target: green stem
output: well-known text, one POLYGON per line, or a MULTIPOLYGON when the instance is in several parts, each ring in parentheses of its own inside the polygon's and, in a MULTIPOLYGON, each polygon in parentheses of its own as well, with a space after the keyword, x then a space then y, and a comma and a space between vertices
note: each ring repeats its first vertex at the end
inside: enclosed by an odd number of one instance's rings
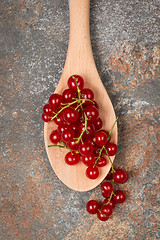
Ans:
POLYGON ((78 105, 77 106, 75 109, 76 110, 81 106, 83 105, 83 102, 78 105))
POLYGON ((82 137, 84 133, 84 132, 88 133, 87 126, 87 121, 88 119, 85 113, 84 114, 85 118, 84 129, 81 133, 76 142, 77 143, 81 140, 82 142, 82 137))
POLYGON ((103 204, 106 205, 110 204, 110 202, 112 198, 112 197, 114 194, 115 196, 114 191, 112 191, 109 198, 107 203, 103 204))
POLYGON ((106 148, 105 149, 105 145, 104 148, 108 157, 111 164, 112 171, 110 172, 113 173, 115 172, 112 161, 110 157, 106 148))
MULTIPOLYGON (((79 100, 81 98, 81 94, 77 81, 78 79, 73 76, 72 77, 75 81, 77 88, 78 96, 79 100)), ((81 110, 83 113, 83 108, 81 104, 81 110)))
POLYGON ((99 155, 96 159, 94 164, 93 167, 93 169, 96 165, 101 156, 102 152, 105 147, 106 146, 102 146, 101 151, 100 149, 99 155))
POLYGON ((60 109, 56 114, 57 115, 54 115, 51 119, 51 121, 59 115, 63 110, 76 103, 77 102, 79 102, 79 100, 76 100, 72 102, 67 104, 67 105, 60 109))
POLYGON ((78 102, 82 102, 83 100, 83 102, 88 101, 94 102, 92 100, 88 99, 84 99, 78 98, 80 99, 77 99, 74 101, 70 103, 66 103, 68 104, 62 108, 52 117, 51 116, 51 121, 49 123, 55 118, 65 109, 78 102))
POLYGON ((59 144, 56 144, 52 145, 48 145, 48 147, 54 147, 67 148, 66 146, 58 145, 59 144))
POLYGON ((107 140, 109 140, 111 136, 111 134, 116 123, 118 119, 118 117, 117 117, 111 129, 107 138, 107 140))

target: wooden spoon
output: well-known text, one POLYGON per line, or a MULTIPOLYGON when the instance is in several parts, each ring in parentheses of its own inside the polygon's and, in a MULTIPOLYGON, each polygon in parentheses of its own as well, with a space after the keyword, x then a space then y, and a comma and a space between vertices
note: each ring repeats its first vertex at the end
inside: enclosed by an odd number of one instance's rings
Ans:
MULTIPOLYGON (((84 79, 85 83, 85 87, 89 87, 94 91, 95 95, 95 99, 98 103, 100 108, 100 115, 103 121, 103 128, 109 131, 114 123, 116 118, 114 110, 111 102, 98 74, 94 60, 92 50, 90 38, 89 20, 89 16, 90 0, 69 0, 70 18, 70 31, 69 44, 68 49, 67 56, 64 68, 60 81, 55 91, 56 92, 61 94, 63 90, 67 88, 67 81, 70 76, 74 74, 81 75, 84 79)), ((65 149, 61 150, 57 147, 48 147, 48 145, 52 144, 49 139, 49 136, 52 131, 58 127, 54 122, 49 123, 51 124, 45 123, 44 128, 44 137, 45 145, 48 156, 50 163, 56 174, 62 182, 70 188, 79 191, 87 191, 92 189, 99 185, 105 177, 109 171, 111 166, 109 159, 106 166, 98 169, 100 173, 98 178, 94 180, 87 178, 85 174, 86 167, 81 161, 77 165, 71 166, 67 165, 64 160, 65 154, 69 151, 65 149)), ((117 123, 113 129, 111 141, 117 143, 117 123)), ((114 157, 111 157, 112 161, 114 160, 114 157)))

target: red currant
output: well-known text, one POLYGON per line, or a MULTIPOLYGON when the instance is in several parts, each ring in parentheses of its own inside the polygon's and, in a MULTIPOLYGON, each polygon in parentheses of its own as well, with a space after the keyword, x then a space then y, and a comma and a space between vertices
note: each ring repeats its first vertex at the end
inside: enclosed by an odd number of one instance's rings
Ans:
POLYGON ((105 132, 103 131, 98 131, 95 135, 94 139, 96 144, 97 144, 97 145, 102 147, 103 146, 107 143, 107 136, 105 132))
POLYGON ((66 108, 63 112, 63 116, 64 120, 68 123, 72 123, 77 121, 79 117, 79 114, 73 107, 70 107, 66 108))
POLYGON ((98 118, 94 121, 94 125, 96 130, 100 130, 102 127, 102 119, 100 117, 98 118))
POLYGON ((99 106, 97 102, 96 101, 92 101, 94 102, 94 106, 99 110, 99 106))
POLYGON ((105 147, 109 155, 109 156, 113 156, 117 153, 118 149, 117 145, 115 143, 109 142, 108 142, 105 147))
POLYGON ((98 110, 99 108, 99 107, 96 101, 92 100, 92 102, 90 101, 85 101, 83 105, 82 104, 83 108, 84 108, 90 105, 91 106, 93 106, 97 108, 98 110))
POLYGON ((83 116, 85 114, 87 117, 89 121, 93 122, 99 117, 99 113, 98 109, 94 106, 90 106, 90 105, 86 107, 83 112, 83 116))
POLYGON ((81 123, 82 122, 77 121, 75 122, 70 124, 71 129, 74 131, 75 135, 75 137, 79 137, 79 130, 81 123))
POLYGON ((93 146, 93 150, 97 149, 97 145, 95 143, 92 138, 87 138, 85 141, 85 143, 89 143, 93 146))
MULTIPOLYGON (((95 129, 94 125, 90 122, 88 120, 87 123, 87 132, 86 130, 83 134, 83 138, 88 138, 94 135, 95 129)), ((79 129, 79 131, 80 133, 85 130, 85 124, 83 123, 81 123, 79 129)))
POLYGON ((73 130, 64 130, 61 135, 63 141, 66 142, 72 141, 74 137, 74 133, 73 130))
POLYGON ((126 196, 125 193, 121 190, 117 190, 114 192, 115 196, 113 196, 113 201, 116 203, 122 203, 126 200, 126 196))
MULTIPOLYGON (((104 132, 105 132, 107 136, 108 139, 109 133, 107 130, 103 129, 100 130, 104 132)), ((110 141, 110 138, 107 140, 110 141)))
POLYGON ((103 156, 101 156, 96 165, 98 166, 96 167, 104 167, 107 163, 106 157, 105 159, 103 156))
POLYGON ((102 195, 105 197, 109 197, 111 193, 113 190, 113 185, 109 182, 106 181, 102 183, 101 186, 102 195))
POLYGON ((65 130, 69 130, 70 132, 71 128, 68 124, 62 123, 62 124, 58 126, 57 130, 61 135, 63 131, 64 133, 65 130))
POLYGON ((45 122, 49 122, 51 119, 51 117, 50 117, 44 113, 42 115, 42 120, 45 122))
POLYGON ((107 204, 109 199, 104 199, 103 204, 103 205, 107 205, 106 204, 110 206, 114 209, 115 207, 115 201, 114 203, 113 199, 111 199, 109 204, 107 204))
POLYGON ((56 124, 59 125, 63 124, 65 121, 64 121, 62 112, 60 113, 59 113, 57 117, 53 119, 56 124))
POLYGON ((126 171, 125 171, 122 169, 117 169, 116 172, 113 173, 113 178, 115 182, 120 183, 125 183, 127 180, 127 175, 126 171))
MULTIPOLYGON (((94 98, 94 94, 92 90, 88 88, 85 88, 81 90, 81 94, 83 99, 88 99, 93 100, 94 98)), ((86 100, 86 102, 87 102, 87 101, 86 100)), ((88 102, 89 102, 89 101, 88 100, 88 102)))
POLYGON ((89 166, 88 167, 86 170, 86 176, 91 179, 95 179, 98 178, 99 175, 99 171, 97 167, 89 166))
POLYGON ((61 135, 59 134, 57 130, 54 130, 50 135, 50 141, 55 144, 59 143, 61 139, 61 135))
POLYGON ((75 92, 77 92, 77 84, 79 88, 81 90, 82 90, 84 86, 84 81, 82 77, 78 75, 72 75, 68 80, 68 85, 69 89, 70 89, 75 92), (74 78, 76 78, 76 82, 75 79, 74 78))
POLYGON ((97 148, 99 147, 95 144, 97 147, 94 148, 94 151, 95 157, 98 157, 100 153, 101 148, 97 148))
POLYGON ((69 89, 65 89, 62 94, 63 100, 64 103, 68 103, 73 102, 73 98, 77 97, 76 96, 74 91, 73 93, 73 91, 69 89))
POLYGON ((97 210, 100 209, 101 205, 100 207, 100 203, 99 203, 95 200, 91 200, 87 202, 89 203, 86 204, 86 209, 89 214, 95 214, 99 211, 97 210))
POLYGON ((91 153, 91 154, 86 156, 82 156, 82 161, 85 165, 90 166, 88 165, 93 165, 95 161, 95 157, 93 153, 91 153))
POLYGON ((110 171, 105 178, 106 180, 110 180, 113 179, 113 175, 110 171))
POLYGON ((101 208, 101 210, 102 214, 103 214, 109 217, 110 216, 111 216, 113 212, 113 208, 109 205, 103 205, 101 208))
POLYGON ((67 141, 67 146, 72 150, 78 150, 79 149, 79 145, 80 143, 76 141, 78 140, 72 140, 68 142, 67 141))
POLYGON ((63 103, 63 99, 61 95, 56 93, 54 94, 52 94, 49 99, 49 103, 51 107, 55 110, 58 110, 61 106, 62 101, 63 103))
POLYGON ((43 113, 51 117, 52 116, 54 115, 53 111, 54 111, 52 107, 48 104, 46 104, 43 108, 43 113))
POLYGON ((91 154, 93 151, 93 145, 92 147, 91 143, 87 143, 83 142, 85 143, 80 143, 79 150, 80 154, 84 156, 87 155, 91 154))
POLYGON ((80 160, 80 154, 75 152, 70 153, 72 152, 68 152, 65 157, 65 162, 69 165, 73 165, 77 164, 80 160))
POLYGON ((98 210, 97 215, 98 219, 102 221, 106 221, 110 218, 109 217, 105 215, 100 211, 100 213, 98 210))

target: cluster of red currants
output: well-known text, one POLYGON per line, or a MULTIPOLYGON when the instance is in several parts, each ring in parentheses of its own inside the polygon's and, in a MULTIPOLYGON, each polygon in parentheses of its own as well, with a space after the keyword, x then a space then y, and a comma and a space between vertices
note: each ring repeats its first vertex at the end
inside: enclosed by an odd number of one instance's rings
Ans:
POLYGON ((78 75, 72 75, 68 80, 68 89, 65 89, 61 95, 56 93, 52 94, 49 99, 49 102, 43 108, 42 119, 46 122, 54 121, 58 125, 57 129, 51 132, 50 136, 50 140, 53 144, 47 147, 52 147, 57 146, 60 148, 66 148, 70 150, 65 157, 65 162, 70 165, 74 165, 81 161, 87 166, 86 171, 86 176, 91 179, 96 179, 99 175, 99 171, 98 167, 104 167, 107 163, 107 158, 111 161, 110 156, 114 156, 117 152, 118 149, 116 144, 110 141, 113 128, 116 122, 114 123, 110 132, 102 129, 102 120, 99 116, 99 107, 96 101, 94 101, 94 95, 93 91, 89 88, 84 88, 84 81, 82 77, 78 75))
POLYGON ((109 181, 104 181, 101 185, 101 192, 103 197, 105 198, 102 204, 95 200, 91 200, 87 203, 86 208, 87 212, 91 214, 97 214, 98 219, 99 219, 102 221, 107 221, 112 214, 116 203, 122 203, 126 200, 126 196, 124 192, 125 191, 119 190, 114 191, 114 186, 113 188, 114 182, 122 184, 123 183, 127 181, 127 173, 123 169, 119 169, 115 170, 114 169, 112 164, 112 169, 110 173, 109 172, 105 179, 107 180, 111 180, 111 182, 109 181))

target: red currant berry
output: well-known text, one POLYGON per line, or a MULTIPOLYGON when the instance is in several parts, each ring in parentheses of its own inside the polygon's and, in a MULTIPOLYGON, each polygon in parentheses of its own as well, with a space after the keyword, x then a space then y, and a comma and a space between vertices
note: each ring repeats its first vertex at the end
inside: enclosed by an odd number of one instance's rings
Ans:
POLYGON ((102 131, 98 131, 95 135, 94 139, 96 144, 97 144, 97 145, 102 147, 103 146, 107 143, 107 137, 106 133, 102 131))
POLYGON ((111 216, 113 212, 113 208, 109 205, 103 205, 101 208, 101 210, 102 214, 103 214, 109 217, 110 216, 111 216))
POLYGON ((53 111, 54 111, 52 107, 48 104, 46 104, 43 108, 43 113, 51 117, 52 116, 54 115, 53 111))
POLYGON ((48 122, 51 121, 51 117, 50 117, 44 113, 42 115, 42 119, 44 122, 48 122))
POLYGON ((105 178, 106 180, 110 180, 113 179, 113 175, 110 171, 105 178))
POLYGON ((66 142, 72 141, 74 137, 74 132, 71 130, 64 130, 61 135, 63 141, 66 142))
POLYGON ((99 106, 97 102, 96 101, 92 101, 94 102, 94 106, 99 110, 99 106))
POLYGON ((90 101, 85 101, 83 105, 82 104, 83 108, 84 108, 90 105, 91 106, 93 106, 97 108, 98 110, 99 108, 99 107, 97 103, 97 102, 92 100, 92 102, 90 101))
POLYGON ((91 179, 95 179, 98 178, 99 175, 99 171, 97 167, 89 166, 88 167, 86 170, 86 176, 91 179))
POLYGON ((54 94, 52 94, 49 99, 49 103, 51 107, 55 110, 58 110, 61 106, 62 101, 63 103, 63 99, 61 95, 56 93, 54 94))
POLYGON ((61 135, 62 133, 63 132, 66 130, 70 131, 71 129, 71 128, 68 124, 62 123, 62 124, 58 126, 57 130, 61 135))
POLYGON ((125 191, 119 190, 117 190, 114 192, 115 196, 113 196, 113 201, 116 203, 122 203, 126 200, 126 196, 124 192, 125 191))
POLYGON ((80 160, 80 154, 75 152, 70 153, 72 152, 68 152, 65 157, 65 162, 69 165, 73 165, 77 164, 80 160))
POLYGON ((65 122, 63 118, 62 112, 60 113, 59 113, 57 117, 53 119, 54 121, 57 125, 61 125, 65 122))
POLYGON ((122 169, 117 169, 116 172, 113 173, 113 178, 115 182, 120 183, 125 183, 127 180, 127 175, 126 171, 125 171, 122 169))
POLYGON ((102 194, 104 193, 103 197, 104 195, 106 197, 107 196, 108 198, 113 190, 113 185, 109 182, 106 181, 101 184, 101 188, 102 194))
POLYGON ((93 151, 93 146, 89 143, 87 143, 83 142, 85 143, 80 143, 79 150, 80 154, 84 156, 91 154, 93 151))
POLYGON ((77 84, 79 88, 81 90, 82 90, 84 86, 84 81, 82 77, 78 75, 72 75, 68 80, 68 85, 69 89, 70 89, 75 92, 77 92, 77 84), (74 79, 75 77, 76 79, 77 80, 74 79))
POLYGON ((94 121, 94 125, 96 130, 100 130, 102 127, 102 119, 100 117, 98 118, 94 121))
POLYGON ((85 165, 89 166, 94 164, 95 160, 95 157, 93 153, 91 153, 91 154, 86 156, 82 156, 82 161, 85 165))
POLYGON ((68 123, 72 123, 77 121, 79 117, 79 114, 73 107, 70 107, 66 108, 63 112, 63 116, 64 120, 68 123))
POLYGON ((106 198, 107 198, 111 195, 106 192, 101 192, 103 197, 106 198))
POLYGON ((102 214, 100 210, 100 213, 98 210, 97 215, 98 219, 102 221, 106 221, 110 218, 109 217, 105 215, 103 213, 102 214))
POLYGON ((100 153, 101 148, 97 148, 99 147, 95 144, 97 146, 94 150, 95 157, 98 157, 100 153))
POLYGON ((108 142, 105 147, 109 155, 109 156, 113 156, 117 153, 118 149, 117 145, 115 143, 109 142, 108 142))
MULTIPOLYGON (((95 129, 94 125, 92 123, 87 121, 87 132, 86 130, 83 134, 83 138, 88 138, 94 135, 95 129)), ((79 131, 80 133, 85 130, 85 124, 83 123, 81 123, 79 129, 79 131)))
POLYGON ((104 205, 108 205, 112 207, 114 210, 115 206, 115 201, 114 203, 113 199, 111 199, 109 204, 107 204, 109 200, 110 199, 104 199, 103 204, 104 205))
POLYGON ((55 144, 59 143, 61 139, 61 135, 59 134, 57 130, 54 130, 50 135, 50 141, 54 144, 55 144))
POLYGON ((86 209, 89 214, 95 214, 99 211, 97 210, 100 209, 101 205, 100 207, 100 203, 99 203, 95 200, 91 200, 87 202, 89 203, 86 204, 86 209))
POLYGON ((77 97, 76 96, 74 91, 73 93, 73 91, 69 89, 65 89, 62 94, 63 100, 64 103, 68 103, 73 102, 73 98, 77 97))
POLYGON ((93 150, 97 149, 97 145, 95 143, 92 138, 87 138, 85 141, 85 143, 89 143, 93 146, 93 150))
MULTIPOLYGON (((105 132, 107 136, 108 139, 109 133, 107 130, 103 129, 100 130, 104 132, 105 132)), ((110 141, 110 138, 107 140, 110 141)))
POLYGON ((99 116, 99 112, 97 108, 93 106, 90 106, 90 105, 86 107, 83 112, 83 116, 85 114, 87 117, 89 121, 94 122, 99 116))
POLYGON ((77 121, 75 122, 70 124, 71 129, 75 132, 75 137, 79 137, 79 130, 81 123, 82 122, 77 121))
POLYGON ((107 159, 102 156, 101 156, 96 165, 98 166, 96 167, 104 167, 107 163, 107 159))
MULTIPOLYGON (((94 98, 94 94, 92 90, 88 88, 85 88, 81 90, 82 99, 88 99, 93 100, 94 98)), ((87 101, 86 100, 86 102, 87 102, 87 101)), ((88 102, 89 102, 89 101, 88 100, 88 102)))
POLYGON ((68 142, 67 145, 71 150, 78 150, 79 148, 79 143, 80 145, 79 141, 77 144, 77 140, 72 140, 68 142))

